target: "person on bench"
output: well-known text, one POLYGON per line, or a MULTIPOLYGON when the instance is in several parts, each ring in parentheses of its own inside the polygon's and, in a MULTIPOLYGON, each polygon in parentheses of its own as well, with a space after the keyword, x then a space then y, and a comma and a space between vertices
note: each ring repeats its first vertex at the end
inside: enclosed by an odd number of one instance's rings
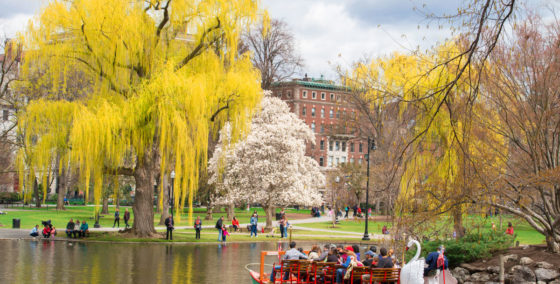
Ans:
POLYGON ((85 237, 87 232, 88 235, 89 234, 89 230, 88 232, 89 226, 85 220, 84 220, 81 226, 80 227, 79 233, 79 237, 85 237))
MULTIPOLYGON (((284 260, 291 260, 308 259, 308 256, 296 249, 296 242, 292 241, 289 246, 290 250, 286 251, 286 252, 283 257, 284 260)), ((275 283, 275 274, 282 269, 280 265, 276 265, 273 269, 270 279, 271 283, 275 283)), ((285 271, 283 278, 286 281, 289 277, 289 273, 285 271)))
POLYGON ((72 217, 67 224, 66 229, 66 233, 69 239, 70 238, 72 237, 72 234, 74 238, 76 237, 75 222, 74 224, 72 217))
POLYGON ((239 228, 240 225, 239 222, 235 216, 234 216, 232 221, 232 225, 235 232, 237 232, 239 228))

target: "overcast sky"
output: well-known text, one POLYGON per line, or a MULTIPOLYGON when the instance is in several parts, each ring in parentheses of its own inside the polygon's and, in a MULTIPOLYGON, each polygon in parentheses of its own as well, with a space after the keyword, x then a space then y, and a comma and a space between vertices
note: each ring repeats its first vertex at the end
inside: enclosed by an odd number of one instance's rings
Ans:
MULTIPOLYGON (((394 51, 406 51, 417 47, 426 48, 444 40, 451 35, 448 29, 437 29, 436 24, 427 20, 421 13, 413 10, 414 6, 437 14, 452 13, 460 7, 464 1, 458 0, 262 0, 272 17, 285 20, 295 36, 297 49, 305 61, 305 67, 301 74, 306 73, 312 77, 318 77, 322 74, 330 79, 334 79, 334 66, 339 64, 344 67, 361 58, 386 55, 394 51), (430 29, 425 27, 430 23, 430 29)), ((39 0, 0 0, 0 33, 12 38, 17 32, 23 29, 32 15, 38 12, 43 1, 39 0)), ((546 0, 533 0, 540 2, 546 0)))

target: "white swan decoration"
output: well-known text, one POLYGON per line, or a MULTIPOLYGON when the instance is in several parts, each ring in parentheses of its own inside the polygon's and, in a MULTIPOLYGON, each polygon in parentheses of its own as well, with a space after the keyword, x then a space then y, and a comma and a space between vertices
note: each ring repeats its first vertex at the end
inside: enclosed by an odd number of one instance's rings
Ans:
POLYGON ((421 247, 419 243, 415 240, 410 240, 407 245, 407 249, 413 246, 411 245, 416 245, 417 249, 415 256, 401 269, 401 273, 400 278, 402 284, 424 284, 424 278, 423 276, 424 272, 425 262, 424 258, 419 258, 421 251, 421 247))

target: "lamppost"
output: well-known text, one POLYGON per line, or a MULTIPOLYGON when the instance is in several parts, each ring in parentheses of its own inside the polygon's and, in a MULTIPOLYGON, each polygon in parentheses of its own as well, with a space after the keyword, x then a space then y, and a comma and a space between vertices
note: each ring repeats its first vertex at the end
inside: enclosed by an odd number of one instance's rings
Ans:
POLYGON ((173 214, 174 200, 173 201, 174 194, 174 185, 175 173, 173 169, 170 174, 171 182, 171 189, 169 193, 169 203, 171 212, 171 216, 173 220, 174 218, 173 214))
MULTIPOLYGON (((335 187, 333 183, 332 185, 332 195, 331 193, 332 199, 332 210, 333 216, 332 214, 333 229, 336 225, 337 222, 338 224, 338 209, 336 208, 335 197, 335 187)), ((336 176, 335 179, 336 185, 338 188, 338 182, 339 184, 340 180, 339 176, 336 176)))
POLYGON ((370 169, 369 171, 370 157, 370 150, 374 150, 376 149, 375 140, 372 138, 368 137, 368 141, 367 162, 367 171, 366 192, 366 198, 365 219, 365 230, 364 235, 362 239, 363 240, 365 241, 370 240, 368 230, 368 223, 369 201, 369 175, 370 169))

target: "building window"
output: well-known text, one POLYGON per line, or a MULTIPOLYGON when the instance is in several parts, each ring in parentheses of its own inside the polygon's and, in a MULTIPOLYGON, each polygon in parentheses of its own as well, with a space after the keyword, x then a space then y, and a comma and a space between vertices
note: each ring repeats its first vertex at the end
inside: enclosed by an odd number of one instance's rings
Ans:
POLYGON ((363 151, 363 147, 362 143, 359 143, 359 152, 362 153, 363 151))
POLYGON ((324 165, 324 159, 325 158, 321 157, 319 159, 319 164, 322 168, 324 165))
POLYGON ((340 143, 341 142, 337 141, 335 143, 335 150, 338 151, 340 150, 340 143))
POLYGON ((362 163, 362 158, 359 158, 358 163, 359 164, 361 165, 362 163))
POLYGON ((329 151, 333 151, 333 143, 334 145, 333 141, 329 141, 329 151))
POLYGON ((317 95, 315 91, 313 91, 312 94, 312 99, 316 99, 316 95, 317 95))
POLYGON ((286 95, 289 100, 292 96, 291 91, 287 91, 287 95, 286 95))
POLYGON ((8 109, 4 109, 3 112, 3 120, 6 121, 9 119, 9 111, 8 109))
POLYGON ((302 91, 302 98, 307 98, 307 91, 303 90, 305 91, 302 91))
POLYGON ((323 107, 321 110, 321 118, 324 118, 325 114, 325 111, 323 107))
POLYGON ((330 93, 330 100, 333 101, 335 100, 335 97, 333 93, 330 93))
POLYGON ((311 128, 314 133, 315 131, 315 123, 313 123, 315 122, 311 123, 311 128))
POLYGON ((306 108, 305 105, 302 109, 302 116, 306 116, 306 108))
POLYGON ((329 112, 329 117, 332 118, 334 117, 334 112, 332 108, 329 112))
POLYGON ((350 163, 354 163, 354 158, 350 158, 350 163))
POLYGON ((321 100, 326 100, 326 93, 322 92, 321 95, 321 100))
POLYGON ((341 163, 346 163, 346 157, 341 157, 341 163))
POLYGON ((350 144, 350 152, 354 152, 354 144, 352 141, 350 144))
POLYGON ((344 140, 342 143, 342 151, 345 152, 346 152, 346 143, 344 140))
POLYGON ((322 140, 320 142, 320 150, 324 150, 324 145, 325 143, 324 142, 326 141, 322 140))
POLYGON ((331 167, 333 166, 333 156, 329 156, 328 159, 328 166, 331 167))
POLYGON ((279 91, 277 94, 277 95, 280 99, 282 96, 282 91, 279 91))
POLYGON ((322 123, 320 127, 320 132, 323 133, 324 133, 324 129, 325 131, 324 126, 322 123))
POLYGON ((311 143, 310 146, 311 150, 314 150, 315 149, 315 145, 311 143))
POLYGON ((336 118, 340 118, 340 112, 338 109, 336 113, 336 118))
POLYGON ((315 107, 313 107, 311 111, 311 116, 314 117, 315 117, 315 107))
POLYGON ((338 157, 337 157, 335 161, 335 166, 338 166, 339 165, 339 161, 340 161, 338 157))

